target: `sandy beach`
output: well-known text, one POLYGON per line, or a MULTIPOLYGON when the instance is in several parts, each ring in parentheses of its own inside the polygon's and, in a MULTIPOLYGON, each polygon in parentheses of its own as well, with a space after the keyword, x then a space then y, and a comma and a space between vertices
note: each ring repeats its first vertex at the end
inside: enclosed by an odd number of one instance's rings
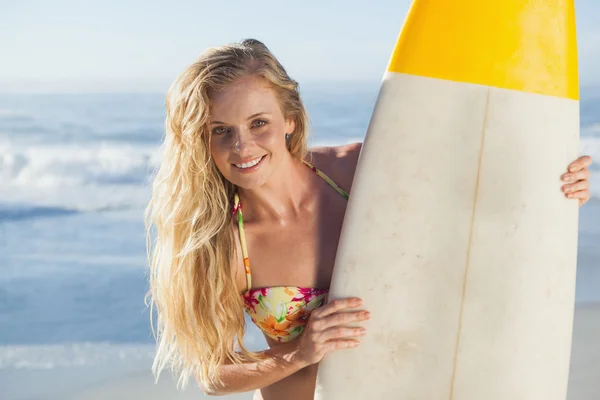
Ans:
MULTIPOLYGON (((174 382, 168 373, 162 373, 159 382, 155 386, 150 371, 141 364, 138 370, 132 369, 128 372, 118 376, 109 377, 100 382, 91 383, 70 393, 56 392, 52 394, 33 396, 20 396, 15 393, 5 393, 4 399, 52 400, 56 399, 67 400, 132 400, 136 399, 151 400, 182 400, 204 398, 208 398, 192 381, 185 391, 176 390, 174 382)), ((600 303, 578 305, 576 309, 568 400, 594 400, 600 398, 600 303)), ((253 398, 251 393, 238 394, 219 397, 228 400, 244 400, 253 398)), ((21 385, 28 385, 32 382, 22 381, 21 385)), ((27 380, 27 375, 22 375, 20 379, 27 380)))

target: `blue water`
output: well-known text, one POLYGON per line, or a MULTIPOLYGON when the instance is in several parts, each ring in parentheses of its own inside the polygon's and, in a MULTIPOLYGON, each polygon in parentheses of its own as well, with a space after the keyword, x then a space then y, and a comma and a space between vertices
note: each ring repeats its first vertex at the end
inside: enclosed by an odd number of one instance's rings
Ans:
MULTIPOLYGON (((157 149, 163 133, 164 113, 164 96, 149 94, 116 95, 108 94, 16 95, 0 95, 0 368, 50 368, 108 361, 112 357, 149 357, 148 346, 136 353, 132 344, 153 344, 148 312, 142 300, 147 288, 143 210, 149 199, 149 175, 157 163, 157 149)), ((363 139, 379 86, 375 84, 350 88, 307 88, 303 94, 312 122, 311 145, 340 144, 363 139)), ((581 209, 577 297, 578 302, 600 301, 600 172, 596 163, 593 169, 593 199, 581 209)), ((600 159, 600 93, 582 92, 582 152, 600 159)), ((259 345, 259 335, 250 327, 250 341, 259 345)))

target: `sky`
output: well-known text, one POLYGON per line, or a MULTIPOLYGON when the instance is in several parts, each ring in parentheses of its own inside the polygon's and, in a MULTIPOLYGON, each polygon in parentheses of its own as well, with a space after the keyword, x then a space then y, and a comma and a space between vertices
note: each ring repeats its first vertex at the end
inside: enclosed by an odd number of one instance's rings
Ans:
MULTIPOLYGON (((252 37, 263 41, 284 65, 292 77, 301 82, 341 81, 378 82, 382 77, 410 4, 411 0, 306 0, 294 2, 265 0, 169 0, 102 0, 93 2, 81 0, 0 0, 0 92, 15 91, 165 91, 173 80, 207 48, 252 37)), ((581 85, 600 85, 600 0, 576 0, 581 85)))

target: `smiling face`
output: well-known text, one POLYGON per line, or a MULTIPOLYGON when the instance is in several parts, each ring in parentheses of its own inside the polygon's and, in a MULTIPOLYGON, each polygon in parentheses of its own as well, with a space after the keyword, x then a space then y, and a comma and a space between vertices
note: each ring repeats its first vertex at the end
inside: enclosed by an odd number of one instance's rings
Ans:
POLYGON ((211 104, 209 129, 211 155, 217 167, 228 181, 247 190, 262 186, 286 157, 291 157, 286 145, 285 134, 294 132, 295 122, 286 119, 273 89, 260 77, 250 76, 239 79, 221 90, 211 94, 211 104))

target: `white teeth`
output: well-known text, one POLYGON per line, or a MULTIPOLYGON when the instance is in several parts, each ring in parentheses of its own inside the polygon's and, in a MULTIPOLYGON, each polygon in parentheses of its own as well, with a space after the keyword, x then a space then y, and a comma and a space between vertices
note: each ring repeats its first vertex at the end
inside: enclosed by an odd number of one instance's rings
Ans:
POLYGON ((243 169, 251 167, 257 164, 261 161, 262 157, 259 157, 252 161, 247 163, 239 164, 233 164, 237 167, 241 169, 243 169))

